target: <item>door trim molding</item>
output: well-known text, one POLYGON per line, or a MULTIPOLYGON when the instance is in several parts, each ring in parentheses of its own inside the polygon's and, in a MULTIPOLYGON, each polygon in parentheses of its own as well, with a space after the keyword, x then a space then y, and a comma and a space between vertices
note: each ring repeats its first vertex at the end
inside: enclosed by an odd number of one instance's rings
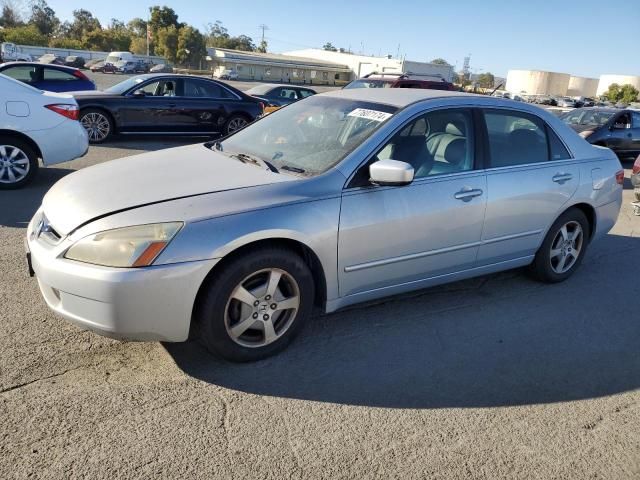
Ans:
POLYGON ((469 248, 478 247, 485 245, 541 234, 543 230, 539 229, 494 238, 486 240, 432 250, 394 257, 347 266, 343 270, 348 273, 381 266, 417 259, 440 254, 453 252, 469 248))

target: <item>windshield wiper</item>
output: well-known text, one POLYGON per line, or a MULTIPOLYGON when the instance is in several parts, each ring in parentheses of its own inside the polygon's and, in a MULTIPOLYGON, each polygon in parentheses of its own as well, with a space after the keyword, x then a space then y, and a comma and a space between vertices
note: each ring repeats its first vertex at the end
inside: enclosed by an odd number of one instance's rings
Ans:
POLYGON ((229 154, 230 157, 235 158, 245 163, 251 163, 255 165, 262 166, 266 166, 268 170, 273 172, 278 173, 278 169, 270 162, 244 153, 235 153, 233 154, 229 154))
POLYGON ((288 165, 283 165, 280 167, 282 171, 283 170, 290 171, 290 172, 302 174, 306 172, 306 170, 301 168, 288 165))

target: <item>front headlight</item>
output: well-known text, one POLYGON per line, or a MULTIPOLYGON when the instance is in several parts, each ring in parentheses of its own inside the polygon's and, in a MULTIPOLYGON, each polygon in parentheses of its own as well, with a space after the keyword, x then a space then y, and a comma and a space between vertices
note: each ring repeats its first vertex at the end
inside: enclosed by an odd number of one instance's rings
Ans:
POLYGON ((183 225, 182 221, 167 223, 143 225, 116 229, 101 232, 84 237, 69 248, 65 254, 65 258, 81 262, 112 267, 141 267, 151 265, 177 233, 183 225))
POLYGON ((588 130, 587 130, 579 133, 579 134, 581 137, 586 139, 588 137, 595 132, 588 130))

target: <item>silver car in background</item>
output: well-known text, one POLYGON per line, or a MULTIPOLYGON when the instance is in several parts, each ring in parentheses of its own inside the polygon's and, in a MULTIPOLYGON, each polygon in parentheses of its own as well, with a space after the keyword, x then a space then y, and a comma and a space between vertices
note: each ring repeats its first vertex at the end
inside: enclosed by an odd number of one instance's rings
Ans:
POLYGON ((80 170, 60 180, 47 194, 28 228, 28 250, 43 296, 52 309, 73 322, 111 337, 145 340, 183 341, 195 333, 213 353, 238 362, 260 359, 283 349, 309 320, 315 304, 328 313, 351 304, 525 265, 540 281, 561 282, 573 274, 583 259, 589 244, 612 229, 621 207, 623 174, 618 158, 608 149, 590 145, 556 117, 535 106, 508 100, 452 92, 409 89, 350 89, 313 96, 275 112, 220 141, 143 154, 80 170))

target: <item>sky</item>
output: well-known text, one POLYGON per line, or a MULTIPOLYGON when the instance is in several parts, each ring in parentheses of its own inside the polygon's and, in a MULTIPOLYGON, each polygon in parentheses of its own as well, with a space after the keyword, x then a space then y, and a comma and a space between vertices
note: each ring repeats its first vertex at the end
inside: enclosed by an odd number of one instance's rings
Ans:
POLYGON ((640 26, 640 0, 626 0, 614 8, 601 0, 539 0, 535 1, 463 0, 384 0, 331 0, 294 2, 290 0, 166 0, 162 1, 116 0, 89 2, 81 0, 47 0, 62 21, 71 19, 73 10, 83 8, 90 10, 105 26, 113 16, 126 22, 135 17, 146 17, 150 6, 160 4, 173 8, 179 16, 179 21, 186 22, 203 31, 207 23, 220 20, 232 35, 248 34, 257 45, 262 37, 259 25, 266 24, 269 28, 265 33, 270 52, 279 53, 306 48, 320 48, 325 42, 369 55, 400 54, 413 61, 427 61, 440 57, 461 69, 464 57, 470 54, 472 72, 490 71, 497 76, 506 76, 508 69, 529 69, 553 71, 596 78, 603 74, 640 75, 640 60, 637 30, 640 26))

